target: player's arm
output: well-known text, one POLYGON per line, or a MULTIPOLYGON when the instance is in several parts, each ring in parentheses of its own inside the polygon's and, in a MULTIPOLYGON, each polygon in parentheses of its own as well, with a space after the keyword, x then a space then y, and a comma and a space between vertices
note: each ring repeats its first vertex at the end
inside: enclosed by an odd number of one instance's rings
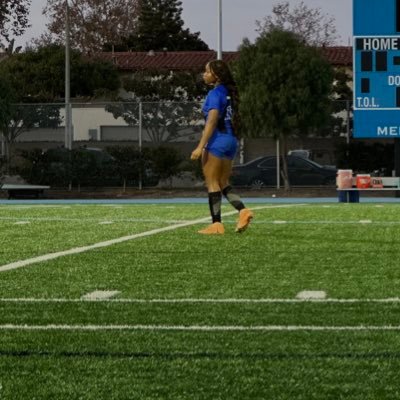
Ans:
POLYGON ((219 114, 217 109, 211 109, 208 114, 204 130, 203 131, 202 136, 198 145, 194 151, 192 152, 191 159, 194 160, 200 158, 203 149, 209 140, 217 126, 218 122, 219 114))

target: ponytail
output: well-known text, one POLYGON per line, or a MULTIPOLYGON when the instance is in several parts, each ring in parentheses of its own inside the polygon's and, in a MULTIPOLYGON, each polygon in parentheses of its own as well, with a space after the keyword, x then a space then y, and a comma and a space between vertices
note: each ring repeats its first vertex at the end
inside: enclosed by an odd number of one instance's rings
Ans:
POLYGON ((229 96, 231 97, 232 117, 232 123, 233 129, 235 136, 239 139, 241 136, 241 120, 239 111, 239 107, 240 103, 239 94, 237 88, 235 84, 234 85, 230 84, 231 85, 227 85, 229 96))

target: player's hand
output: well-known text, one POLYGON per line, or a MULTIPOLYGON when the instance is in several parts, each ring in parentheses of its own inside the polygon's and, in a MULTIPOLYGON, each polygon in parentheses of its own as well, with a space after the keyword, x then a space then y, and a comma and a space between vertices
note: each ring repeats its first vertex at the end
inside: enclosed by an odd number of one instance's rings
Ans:
POLYGON ((196 160, 200 158, 202 154, 202 148, 196 148, 191 154, 191 160, 196 160))

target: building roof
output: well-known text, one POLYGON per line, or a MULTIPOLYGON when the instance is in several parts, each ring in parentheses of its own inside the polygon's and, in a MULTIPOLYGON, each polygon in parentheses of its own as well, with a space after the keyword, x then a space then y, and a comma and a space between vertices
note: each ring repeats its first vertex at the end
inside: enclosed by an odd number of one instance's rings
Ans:
MULTIPOLYGON (((216 52, 212 51, 199 51, 161 52, 152 52, 125 52, 101 53, 100 58, 111 61, 116 65, 119 70, 201 70, 210 61, 217 58, 216 52)), ((228 62, 232 61, 238 58, 238 52, 223 52, 223 59, 228 62)))
POLYGON ((352 66, 353 60, 353 51, 351 46, 334 46, 330 47, 325 47, 321 49, 323 53, 331 64, 335 66, 352 66))
MULTIPOLYGON (((101 59, 113 62, 120 71, 145 70, 202 70, 207 63, 212 60, 217 58, 216 52, 212 51, 203 51, 155 52, 104 52, 99 55, 101 59)), ((348 46, 337 46, 335 47, 326 47, 322 49, 323 53, 331 64, 335 66, 352 66, 352 48, 348 46)), ((228 62, 236 60, 239 56, 239 52, 223 52, 223 59, 228 62)))

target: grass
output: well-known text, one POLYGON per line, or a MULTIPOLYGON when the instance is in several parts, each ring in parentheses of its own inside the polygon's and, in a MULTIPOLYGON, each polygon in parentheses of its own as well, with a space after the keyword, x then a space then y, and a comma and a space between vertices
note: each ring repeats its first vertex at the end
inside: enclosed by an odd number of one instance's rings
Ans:
MULTIPOLYGON (((400 399, 397 371, 400 366, 399 278, 400 204, 354 204, 267 206, 256 211, 256 217, 249 230, 240 235, 234 233, 235 215, 224 217, 226 234, 218 237, 197 235, 200 224, 195 224, 52 260, 0 273, 0 399, 364 399, 400 399), (96 290, 115 290, 120 292, 116 298, 105 301, 82 301, 81 296, 96 290), (328 299, 324 301, 297 301, 295 295, 304 290, 326 291, 328 299)), ((0 266, 21 260, 161 228, 207 216, 207 205, 184 204, 180 205, 125 205, 116 207, 100 205, 40 206, 0 206, 0 266)), ((232 210, 225 204, 223 212, 232 210)))

